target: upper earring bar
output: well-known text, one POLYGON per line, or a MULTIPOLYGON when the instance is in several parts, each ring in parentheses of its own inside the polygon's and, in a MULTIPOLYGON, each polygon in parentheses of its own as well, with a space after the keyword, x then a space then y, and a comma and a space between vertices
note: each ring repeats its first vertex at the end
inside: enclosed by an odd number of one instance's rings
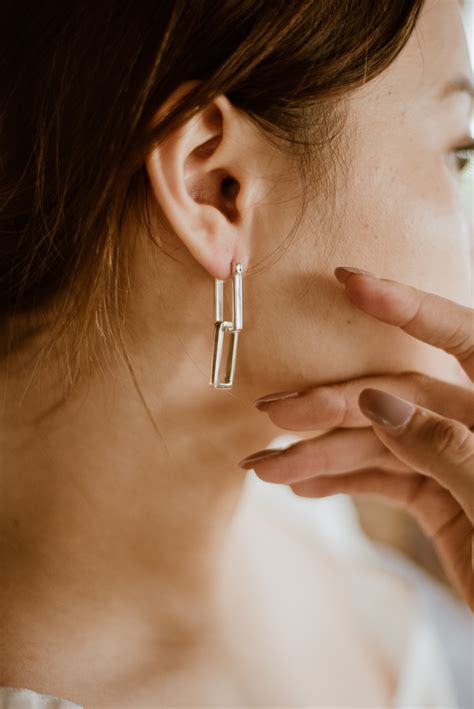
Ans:
POLYGON ((230 389, 234 382, 239 333, 243 328, 243 312, 242 281, 243 267, 241 263, 232 262, 232 321, 224 321, 224 280, 215 279, 214 298, 214 315, 215 319, 214 332, 214 342, 209 385, 218 388, 230 389), (222 360, 224 336, 226 332, 230 332, 231 338, 226 365, 226 372, 224 381, 219 381, 219 374, 222 360))

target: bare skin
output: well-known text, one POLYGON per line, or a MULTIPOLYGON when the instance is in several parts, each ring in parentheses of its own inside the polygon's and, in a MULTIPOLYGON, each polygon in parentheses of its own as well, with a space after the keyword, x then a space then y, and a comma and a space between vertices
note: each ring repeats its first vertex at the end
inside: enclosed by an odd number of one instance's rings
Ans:
POLYGON ((411 511, 434 543, 446 570, 461 598, 474 610, 474 576, 472 560, 474 527, 474 311, 451 301, 389 280, 337 269, 338 278, 346 285, 349 297, 356 306, 382 321, 399 327, 416 338, 439 347, 456 356, 467 376, 465 385, 447 383, 416 372, 408 372, 392 376, 365 377, 328 387, 310 387, 295 398, 278 400, 259 405, 281 427, 293 430, 325 427, 333 430, 324 436, 296 444, 281 453, 265 451, 268 458, 251 459, 244 467, 253 467, 264 480, 289 484, 298 495, 316 497, 339 492, 376 494, 411 511))
MULTIPOLYGON (((136 242, 127 344, 140 386, 160 434, 156 432, 122 361, 80 386, 68 403, 38 423, 56 372, 29 385, 31 371, 1 371, 0 481, 1 623, 9 652, 0 652, 0 685, 27 686, 79 700, 90 709, 106 706, 107 687, 138 686, 153 673, 155 697, 164 689, 168 669, 182 668, 174 692, 204 667, 202 684, 226 633, 219 604, 229 591, 220 572, 230 525, 239 508, 245 474, 236 464, 242 457, 265 446, 282 429, 251 406, 254 399, 271 391, 292 390, 367 375, 417 369, 453 381, 461 375, 448 355, 355 311, 332 276, 335 266, 353 264, 468 304, 470 230, 462 204, 454 150, 467 142, 470 97, 460 91, 441 101, 436 96, 454 76, 469 74, 469 61, 456 1, 428 0, 415 33, 394 65, 353 95, 349 125, 353 130, 346 157, 352 174, 339 176, 344 189, 336 190, 334 220, 325 222, 317 195, 310 205, 294 246, 263 273, 259 267, 284 239, 299 211, 295 165, 272 149, 224 95, 148 156, 147 163, 161 241, 176 259, 172 261, 151 245, 132 223, 128 237, 136 242), (212 327, 213 277, 229 278, 231 260, 244 263, 245 325, 240 341, 236 385, 230 393, 208 387, 212 327), (237 193, 221 195, 222 170, 240 185, 237 193), (212 139, 213 152, 194 152, 212 139), (228 219, 229 209, 237 210, 238 219, 228 219)), ((360 673, 369 687, 380 669, 369 664, 360 673)), ((316 573, 301 560, 301 578, 316 573)), ((235 677, 235 669, 229 664, 220 676, 235 677)))

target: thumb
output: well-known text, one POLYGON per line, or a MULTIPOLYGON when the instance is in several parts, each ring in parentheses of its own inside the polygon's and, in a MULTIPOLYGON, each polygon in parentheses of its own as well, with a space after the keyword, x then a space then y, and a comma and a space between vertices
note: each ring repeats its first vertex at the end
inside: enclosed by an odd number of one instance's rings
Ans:
POLYGON ((359 396, 359 406, 363 414, 374 423, 374 432, 381 441, 396 457, 415 470, 437 480, 444 488, 448 489, 466 512, 470 519, 474 522, 474 435, 467 426, 457 420, 443 417, 429 410, 377 389, 364 389, 359 396))

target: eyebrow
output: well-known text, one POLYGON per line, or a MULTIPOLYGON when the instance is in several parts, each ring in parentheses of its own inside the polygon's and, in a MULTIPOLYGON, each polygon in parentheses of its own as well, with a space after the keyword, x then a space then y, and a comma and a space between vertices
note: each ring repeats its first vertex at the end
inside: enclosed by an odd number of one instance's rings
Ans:
POLYGON ((456 93, 467 93, 470 98, 474 100, 474 85, 470 78, 466 76, 458 76, 448 81, 439 94, 439 99, 444 99, 456 93))

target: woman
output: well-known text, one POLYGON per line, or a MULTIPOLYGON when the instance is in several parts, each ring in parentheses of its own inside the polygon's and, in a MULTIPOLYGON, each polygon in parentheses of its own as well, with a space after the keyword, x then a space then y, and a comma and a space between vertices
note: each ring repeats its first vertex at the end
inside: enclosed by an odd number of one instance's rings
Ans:
MULTIPOLYGON (((3 92, 1 257, 2 367, 0 538, 2 559, 0 683, 4 707, 79 706, 87 709, 176 706, 390 706, 396 703, 417 609, 409 583, 371 566, 343 565, 295 520, 289 527, 266 505, 246 498, 240 459, 288 428, 306 439, 285 454, 251 465, 263 480, 288 483, 299 496, 368 491, 385 495, 414 510, 431 535, 455 525, 461 545, 439 536, 440 552, 455 585, 469 603, 466 551, 473 518, 468 503, 468 460, 472 455, 472 386, 449 351, 472 373, 468 320, 469 229, 460 194, 460 174, 469 152, 469 62, 457 1, 349 2, 241 2, 43 3, 39 10, 19 1, 8 3, 2 30, 3 92), (232 263, 242 264, 243 319, 231 392, 209 386, 215 282, 230 279, 232 263), (420 410, 398 438, 381 426, 382 419, 402 423, 404 407, 372 391, 380 388, 433 410, 424 429, 420 410), (263 393, 304 390, 308 395, 270 404, 264 417, 251 402, 263 393), (334 268, 352 264, 417 288, 337 270, 350 299, 333 276, 334 268), (424 430, 443 443, 433 458, 424 430)), ((431 707, 444 700, 436 665, 421 677, 431 707)), ((228 290, 222 317, 231 320, 228 290)))

